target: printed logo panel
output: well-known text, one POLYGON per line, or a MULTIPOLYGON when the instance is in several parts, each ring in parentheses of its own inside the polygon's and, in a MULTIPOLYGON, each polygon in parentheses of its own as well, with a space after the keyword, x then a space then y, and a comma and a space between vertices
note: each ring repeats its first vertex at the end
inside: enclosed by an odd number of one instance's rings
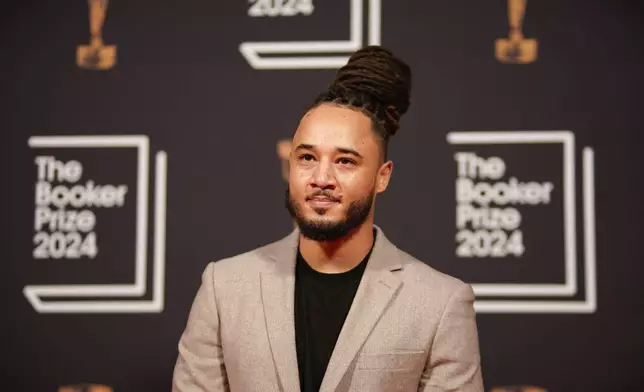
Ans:
POLYGON ((146 135, 130 136, 33 136, 28 143, 33 152, 34 194, 34 228, 32 256, 35 270, 33 283, 24 288, 24 294, 35 310, 41 313, 91 313, 162 312, 164 304, 166 176, 168 158, 162 150, 155 155, 154 181, 150 182, 149 141, 146 135), (148 295, 147 284, 151 270, 152 292, 150 299, 141 299, 148 295), (154 235, 149 237, 151 228, 154 235))
POLYGON ((458 275, 471 284, 477 296, 476 308, 480 312, 593 312, 596 308, 595 247, 594 216, 594 155, 591 148, 583 148, 580 187, 578 180, 574 134, 569 131, 530 131, 482 132, 453 132, 448 134, 448 142, 453 146, 455 229, 452 270, 446 272, 458 275), (578 206, 582 206, 582 217, 578 219, 578 206), (581 250, 578 246, 578 238, 584 244, 581 250))

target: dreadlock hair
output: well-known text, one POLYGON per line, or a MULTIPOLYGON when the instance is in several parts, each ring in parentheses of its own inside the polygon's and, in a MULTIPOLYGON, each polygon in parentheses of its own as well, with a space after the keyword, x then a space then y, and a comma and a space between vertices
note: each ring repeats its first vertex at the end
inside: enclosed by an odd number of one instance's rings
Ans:
POLYGON ((384 159, 386 160, 389 140, 399 129, 401 117, 406 113, 410 105, 411 83, 411 69, 404 61, 395 57, 391 51, 379 46, 371 45, 358 50, 349 58, 348 63, 337 71, 335 78, 325 91, 317 96, 309 110, 324 103, 329 103, 359 111, 370 118, 374 132, 379 136, 382 141, 384 159))

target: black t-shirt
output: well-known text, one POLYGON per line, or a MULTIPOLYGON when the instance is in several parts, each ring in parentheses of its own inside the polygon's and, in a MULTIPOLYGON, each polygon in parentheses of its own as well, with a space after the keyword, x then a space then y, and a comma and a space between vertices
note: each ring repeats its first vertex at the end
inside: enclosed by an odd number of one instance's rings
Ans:
POLYGON ((318 392, 336 342, 352 303, 370 255, 371 250, 358 266, 349 271, 337 274, 327 274, 318 272, 311 268, 298 251, 296 269, 295 298, 295 324, 297 356, 301 388, 301 392, 318 392))

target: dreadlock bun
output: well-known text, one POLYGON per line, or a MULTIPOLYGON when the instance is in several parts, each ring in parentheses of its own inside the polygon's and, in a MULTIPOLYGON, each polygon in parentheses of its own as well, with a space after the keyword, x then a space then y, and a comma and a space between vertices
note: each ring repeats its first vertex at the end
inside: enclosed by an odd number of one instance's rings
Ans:
POLYGON ((367 113, 376 124, 376 129, 386 141, 396 133, 400 126, 401 117, 406 113, 410 105, 411 83, 411 71, 409 66, 402 60, 394 56, 391 51, 379 46, 372 45, 360 49, 351 56, 346 64, 338 70, 335 78, 326 91, 317 98, 316 104, 327 102, 338 104, 355 108, 367 113))

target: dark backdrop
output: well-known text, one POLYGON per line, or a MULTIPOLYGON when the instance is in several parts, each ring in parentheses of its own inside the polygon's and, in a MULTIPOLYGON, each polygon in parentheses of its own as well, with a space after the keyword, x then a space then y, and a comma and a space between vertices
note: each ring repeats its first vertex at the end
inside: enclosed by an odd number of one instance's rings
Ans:
MULTIPOLYGON (((90 45, 89 2, 59 1, 17 1, 2 5, 0 44, 2 199, 1 297, 3 306, 1 380, 3 391, 54 391, 68 385, 103 384, 117 391, 169 391, 178 342, 205 263, 245 251, 285 236, 293 227, 282 205, 284 185, 276 143, 290 136, 304 108, 334 76, 333 57, 346 58, 347 52, 334 47, 312 66, 297 62, 305 53, 275 69, 270 62, 285 54, 260 54, 261 62, 250 61, 239 51, 242 42, 347 40, 349 36, 349 0, 313 1, 313 13, 250 17, 251 1, 109 1, 104 24, 95 24, 106 46, 115 45, 115 63, 105 69, 91 69, 91 60, 76 63, 77 47, 90 45), (59 163, 38 167, 37 157, 50 157, 59 163), (48 204, 46 187, 54 192, 57 202, 48 204), (126 190, 119 205, 118 189, 126 190)), ((549 391, 623 391, 644 389, 640 355, 644 347, 641 235, 642 203, 641 98, 643 64, 641 15, 631 2, 530 1, 522 18, 523 56, 530 57, 529 40, 537 40, 533 61, 522 63, 495 58, 495 39, 508 39, 508 1, 437 1, 382 0, 380 33, 370 37, 366 16, 360 45, 379 41, 409 63, 414 71, 413 103, 389 149, 395 165, 392 185, 378 201, 376 222, 397 245, 432 266, 475 285, 485 388, 534 385, 549 391), (525 190, 514 205, 498 199, 485 206, 475 202, 460 205, 489 218, 477 229, 470 221, 457 228, 458 180, 456 153, 474 153, 489 171, 504 166, 495 179, 476 177, 469 180, 500 189, 513 178, 546 196, 529 205, 525 190), (499 227, 498 223, 521 217, 519 225, 499 227)))

